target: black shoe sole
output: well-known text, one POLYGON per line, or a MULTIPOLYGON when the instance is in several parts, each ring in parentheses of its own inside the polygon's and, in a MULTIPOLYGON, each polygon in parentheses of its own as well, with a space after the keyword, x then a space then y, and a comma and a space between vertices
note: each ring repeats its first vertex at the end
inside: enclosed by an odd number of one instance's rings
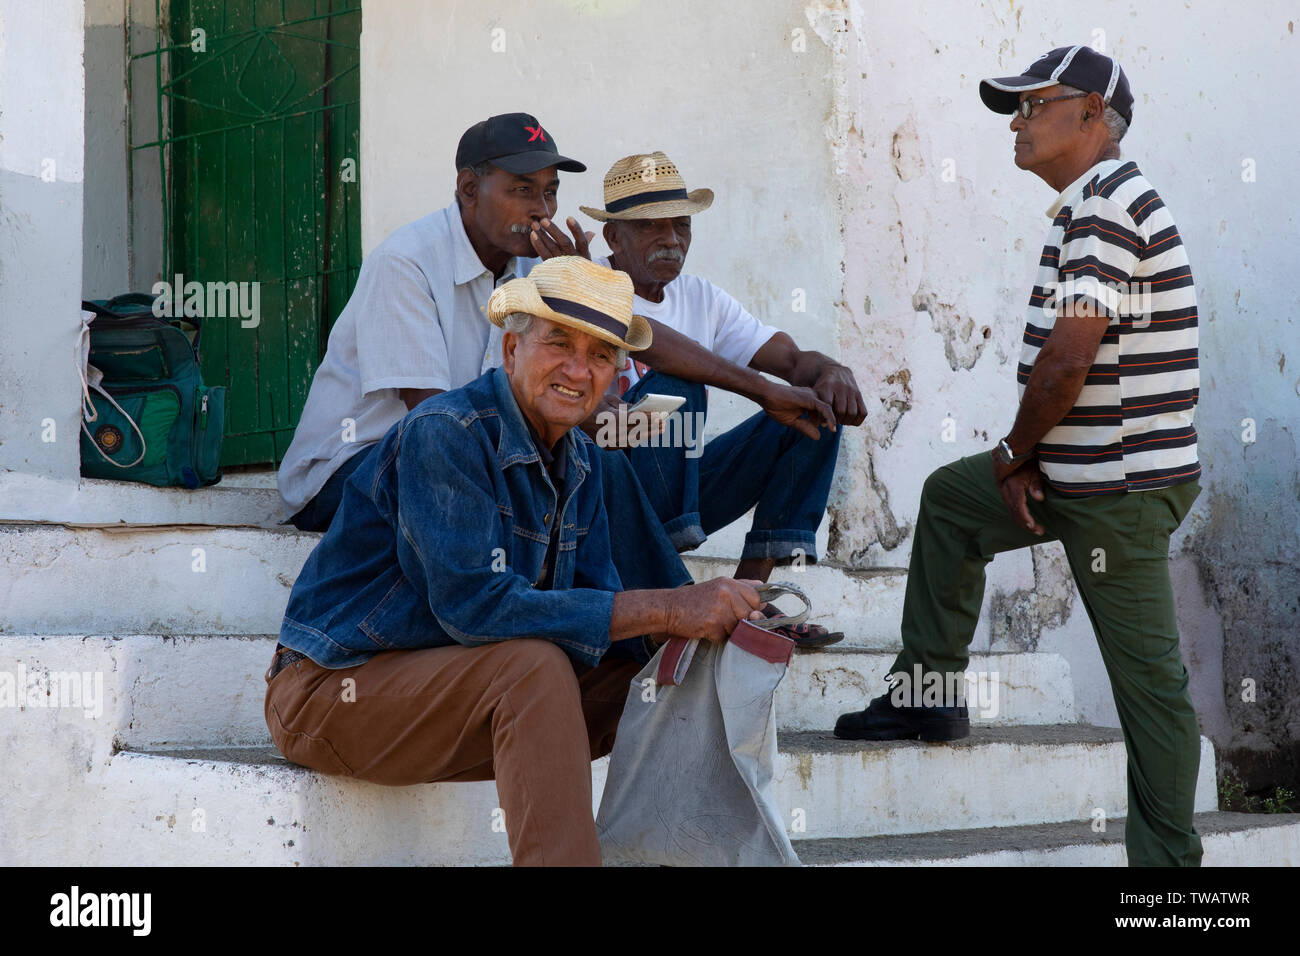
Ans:
POLYGON ((960 721, 938 720, 909 726, 877 727, 848 730, 842 730, 837 726, 834 731, 834 736, 840 739, 875 741, 904 740, 918 740, 924 742, 949 742, 965 738, 970 735, 969 721, 960 721))

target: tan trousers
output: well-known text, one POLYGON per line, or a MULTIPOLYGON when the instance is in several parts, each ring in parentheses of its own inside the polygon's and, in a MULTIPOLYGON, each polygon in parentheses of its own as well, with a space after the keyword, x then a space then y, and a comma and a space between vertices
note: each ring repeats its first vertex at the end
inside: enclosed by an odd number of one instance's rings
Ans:
POLYGON ((323 772, 394 786, 433 782, 496 780, 514 865, 600 865, 601 858, 592 811, 591 761, 610 752, 631 681, 641 666, 628 658, 610 659, 593 669, 576 666, 556 645, 537 639, 514 639, 483 647, 458 646, 385 652, 356 667, 332 670, 305 659, 283 668, 268 684, 264 713, 275 746, 290 761, 323 772))

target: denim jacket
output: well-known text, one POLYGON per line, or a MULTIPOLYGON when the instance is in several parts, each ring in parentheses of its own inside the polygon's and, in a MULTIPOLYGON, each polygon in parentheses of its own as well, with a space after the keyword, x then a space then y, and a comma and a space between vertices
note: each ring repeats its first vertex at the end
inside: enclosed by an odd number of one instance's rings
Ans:
POLYGON ((543 638, 556 644, 577 661, 595 666, 610 646, 609 630, 614 594, 623 588, 611 558, 609 526, 601 492, 601 455, 589 451, 590 440, 575 428, 561 439, 556 453, 568 455, 563 488, 554 489, 502 368, 495 368, 465 386, 425 400, 388 431, 375 452, 347 479, 338 513, 293 586, 279 640, 329 669, 359 665, 381 651, 464 644, 471 647, 519 637, 543 638), (552 590, 537 590, 554 520, 561 523, 552 590))

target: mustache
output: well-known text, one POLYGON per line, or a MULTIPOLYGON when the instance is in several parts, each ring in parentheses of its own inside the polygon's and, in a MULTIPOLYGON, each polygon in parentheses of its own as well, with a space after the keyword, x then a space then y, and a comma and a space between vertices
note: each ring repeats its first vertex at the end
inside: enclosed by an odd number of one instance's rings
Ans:
POLYGON ((684 262, 684 255, 679 249, 669 248, 663 248, 651 253, 647 260, 647 264, 652 263, 661 259, 669 259, 679 264, 684 262))

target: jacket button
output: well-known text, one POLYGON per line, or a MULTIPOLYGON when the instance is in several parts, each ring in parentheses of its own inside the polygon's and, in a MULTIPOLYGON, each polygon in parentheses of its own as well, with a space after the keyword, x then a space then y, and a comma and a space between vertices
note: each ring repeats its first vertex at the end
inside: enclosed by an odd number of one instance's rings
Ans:
POLYGON ((549 525, 551 518, 550 514, 548 512, 544 517, 544 524, 549 525))

